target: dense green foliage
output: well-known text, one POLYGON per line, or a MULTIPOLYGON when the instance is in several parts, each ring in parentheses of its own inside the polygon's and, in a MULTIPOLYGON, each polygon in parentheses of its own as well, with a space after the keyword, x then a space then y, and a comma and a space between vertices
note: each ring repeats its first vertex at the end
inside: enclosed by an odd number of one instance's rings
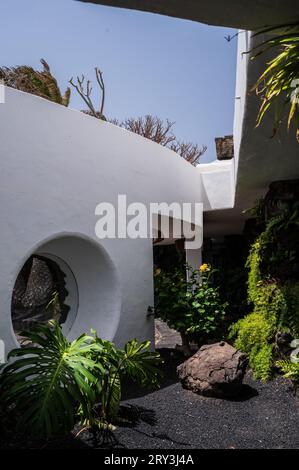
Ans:
POLYGON ((256 287, 255 293, 251 292, 251 299, 254 303, 254 308, 253 312, 233 325, 230 332, 230 337, 236 337, 235 345, 237 349, 244 351, 248 355, 250 367, 253 369, 255 378, 266 380, 270 378, 272 372, 273 360, 273 351, 275 339, 279 318, 285 308, 285 303, 284 298, 280 289, 275 282, 262 283, 260 280, 256 287))
POLYGON ((225 314, 226 304, 221 302, 218 288, 212 285, 212 276, 213 272, 207 264, 203 264, 198 270, 192 269, 190 266, 186 265, 184 270, 180 269, 175 269, 170 272, 164 272, 156 271, 155 282, 155 312, 157 317, 165 321, 170 327, 175 329, 200 344, 204 342, 208 339, 217 339, 223 335, 222 328, 225 314), (186 277, 186 269, 188 274, 186 277))
POLYGON ((85 334, 70 343, 63 334, 58 323, 52 320, 48 325, 37 325, 29 332, 22 333, 25 339, 32 343, 28 347, 12 350, 9 355, 9 359, 15 359, 6 365, 0 377, 1 407, 15 424, 15 430, 37 437, 49 438, 58 435, 64 435, 72 429, 79 415, 84 424, 92 425, 106 423, 117 415, 121 394, 121 382, 126 375, 141 385, 156 385, 160 373, 157 367, 160 361, 159 355, 148 351, 149 342, 144 342, 138 345, 136 340, 129 341, 125 346, 124 350, 118 349, 110 342, 99 339, 94 331, 90 336, 85 334), (96 413, 95 406, 98 402, 102 403, 100 415, 96 413))
POLYGON ((292 347, 295 349, 292 354, 290 359, 289 360, 279 361, 278 360, 277 365, 281 370, 284 373, 285 377, 291 379, 293 383, 295 391, 295 393, 299 385, 299 339, 295 339, 291 344, 291 348, 292 347))
POLYGON ((250 251, 246 264, 246 266, 249 270, 248 275, 248 298, 250 302, 254 302, 256 299, 258 293, 257 288, 258 284, 261 280, 260 266, 261 254, 261 245, 259 237, 253 244, 250 251))
POLYGON ((235 338, 235 346, 248 354, 249 362, 256 378, 266 380, 271 377, 275 360, 282 354, 277 343, 277 334, 283 332, 295 338, 299 332, 299 317, 298 313, 299 299, 299 283, 296 279, 298 272, 298 240, 293 239, 293 234, 298 235, 298 211, 297 202, 268 220, 263 231, 252 245, 246 264, 248 271, 248 300, 252 308, 252 312, 232 326, 230 330, 230 338, 235 338))
POLYGON ((286 378, 290 379, 293 382, 295 390, 296 391, 298 387, 299 383, 299 363, 295 363, 290 361, 291 360, 286 360, 284 361, 279 361, 278 360, 277 365, 281 370, 286 378))

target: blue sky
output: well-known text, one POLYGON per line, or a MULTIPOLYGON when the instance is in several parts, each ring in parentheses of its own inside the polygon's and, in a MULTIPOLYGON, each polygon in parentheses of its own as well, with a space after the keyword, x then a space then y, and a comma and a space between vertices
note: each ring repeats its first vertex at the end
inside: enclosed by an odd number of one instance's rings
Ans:
MULTIPOLYGON (((1 46, 1 65, 14 65, 27 64, 39 68, 39 59, 43 57, 47 60, 62 89, 66 87, 69 77, 83 74, 94 80, 94 66, 99 66, 103 72, 107 93, 105 115, 111 118, 123 119, 127 117, 153 114, 176 122, 175 130, 178 139, 209 145, 203 161, 212 161, 215 157, 214 137, 232 133, 235 88, 236 40, 227 43, 225 36, 235 32, 227 28, 212 27, 193 22, 146 13, 107 7, 69 0, 11 0, 2 3, 0 36, 1 46)), ((70 106, 81 110, 84 106, 74 92, 70 106)))

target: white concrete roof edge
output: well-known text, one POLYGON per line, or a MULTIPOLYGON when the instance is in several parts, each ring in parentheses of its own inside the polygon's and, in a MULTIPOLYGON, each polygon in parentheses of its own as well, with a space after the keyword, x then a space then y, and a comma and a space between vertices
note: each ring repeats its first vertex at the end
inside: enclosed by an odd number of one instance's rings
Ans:
MULTIPOLYGON (((167 166, 177 166, 179 171, 186 173, 185 178, 193 174, 194 179, 198 173, 209 173, 209 179, 214 178, 217 180, 217 194, 222 195, 216 203, 217 208, 223 207, 224 209, 228 207, 227 202, 232 196, 232 187, 225 184, 219 186, 220 181, 216 174, 223 175, 225 171, 232 172, 233 164, 233 160, 229 161, 216 161, 204 164, 200 164, 196 167, 192 165, 175 152, 170 149, 121 127, 107 121, 102 121, 80 111, 69 107, 66 107, 36 95, 30 94, 10 87, 6 87, 6 103, 9 99, 10 94, 14 94, 25 97, 32 108, 38 103, 44 103, 45 107, 43 113, 47 114, 47 108, 57 109, 61 113, 65 113, 70 115, 74 113, 84 122, 90 121, 91 125, 94 126, 94 123, 102 128, 102 133, 105 127, 117 129, 118 135, 125 134, 136 141, 140 141, 143 147, 145 144, 149 149, 153 149, 155 154, 159 153, 159 164, 163 164, 167 166), (225 201, 222 207, 220 201, 225 201)), ((212 200, 204 200, 204 210, 211 210, 215 204, 215 195, 210 192, 206 196, 212 200)), ((202 177, 199 177, 198 184, 202 181, 202 177)), ((177 199, 181 200, 179 194, 177 199)), ((130 165, 129 160, 126 164, 130 165)), ((5 103, 0 106, 6 106, 5 103)), ((196 202, 202 202, 200 199, 196 202)))
POLYGON ((294 18, 299 17, 299 3, 294 0, 276 0, 273 6, 273 0, 203 0, 179 0, 80 0, 78 1, 89 3, 96 3, 113 7, 125 8, 144 11, 179 18, 186 19, 203 23, 210 25, 247 29, 255 29, 278 24, 283 24, 294 21, 294 18))

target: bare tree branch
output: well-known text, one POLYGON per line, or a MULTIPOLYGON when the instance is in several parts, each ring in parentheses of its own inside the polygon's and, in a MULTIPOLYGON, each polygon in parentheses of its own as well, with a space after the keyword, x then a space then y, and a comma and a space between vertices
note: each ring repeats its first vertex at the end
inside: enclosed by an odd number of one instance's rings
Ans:
POLYGON ((175 141, 170 147, 171 149, 177 153, 183 158, 193 165, 196 166, 199 162, 200 157, 206 152, 207 148, 208 147, 204 145, 200 148, 198 144, 194 144, 190 142, 183 142, 175 141))
POLYGON ((155 116, 147 115, 145 117, 129 118, 121 122, 116 121, 118 120, 110 121, 130 131, 140 135, 153 141, 163 146, 167 146, 176 139, 172 131, 172 127, 174 126, 174 122, 167 120, 164 122, 159 118, 155 116))
POLYGON ((81 78, 78 75, 77 79, 77 83, 74 83, 73 76, 69 82, 72 85, 88 107, 88 110, 84 110, 85 113, 97 118, 101 119, 106 120, 105 116, 103 114, 105 99, 105 87, 102 73, 99 68, 95 68, 96 79, 101 91, 101 99, 100 110, 96 111, 91 98, 92 88, 90 80, 87 80, 85 85, 85 78, 83 74, 81 78))
POLYGON ((96 67, 95 70, 96 74, 96 78, 99 85, 102 91, 102 95, 100 109, 100 114, 103 114, 104 107, 105 101, 105 86, 103 78, 103 75, 99 68, 96 67))
POLYGON ((142 136, 171 149, 172 150, 177 153, 188 162, 195 166, 198 164, 200 157, 204 154, 207 148, 204 144, 201 148, 198 144, 194 144, 190 142, 179 142, 173 132, 173 127, 175 123, 168 120, 168 119, 164 122, 156 116, 146 115, 145 117, 129 118, 121 122, 115 119, 110 121, 110 122, 142 136))

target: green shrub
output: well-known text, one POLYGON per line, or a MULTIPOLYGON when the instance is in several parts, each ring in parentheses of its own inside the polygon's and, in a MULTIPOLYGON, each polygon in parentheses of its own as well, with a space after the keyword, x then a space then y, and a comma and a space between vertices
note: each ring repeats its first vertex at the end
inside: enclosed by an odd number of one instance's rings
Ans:
POLYGON ((280 368, 284 374, 285 377, 291 379, 295 386, 298 387, 299 381, 299 363, 294 363, 294 362, 287 360, 289 361, 278 361, 277 364, 280 368))
POLYGON ((272 339, 276 326, 267 321, 261 313, 251 313, 244 318, 240 320, 231 327, 230 334, 231 337, 237 337, 235 342, 235 346, 239 349, 243 351, 248 354, 254 349, 260 348, 266 343, 272 339))
POLYGON ((253 370, 254 377, 257 379, 267 380, 271 375, 271 371, 273 363, 272 350, 271 341, 272 343, 275 332, 275 325, 274 318, 272 321, 265 318, 263 314, 259 312, 254 312, 239 321, 230 328, 230 338, 236 337, 235 344, 234 342, 236 348, 246 353, 248 357, 249 365, 253 370))
POLYGON ((260 281, 257 286, 256 292, 256 296, 254 306, 254 313, 260 313, 273 327, 278 325, 281 317, 285 312, 287 307, 282 288, 277 282, 276 280, 271 280, 267 281, 260 281))
POLYGON ((249 362, 253 370, 253 375, 255 379, 259 379, 263 381, 266 381, 270 379, 272 375, 273 365, 273 344, 265 344, 259 348, 253 348, 249 355, 249 362))
POLYGON ((208 264, 203 264, 197 271, 186 264, 185 270, 179 269, 175 269, 171 273, 156 271, 155 282, 155 312, 157 317, 165 321, 171 329, 173 328, 180 332, 183 338, 187 338, 187 342, 193 339, 199 344, 209 339, 217 339, 223 335, 222 327, 227 304, 220 301, 219 288, 212 286, 212 276, 213 272, 208 264), (186 269, 189 272, 186 278, 186 269))

